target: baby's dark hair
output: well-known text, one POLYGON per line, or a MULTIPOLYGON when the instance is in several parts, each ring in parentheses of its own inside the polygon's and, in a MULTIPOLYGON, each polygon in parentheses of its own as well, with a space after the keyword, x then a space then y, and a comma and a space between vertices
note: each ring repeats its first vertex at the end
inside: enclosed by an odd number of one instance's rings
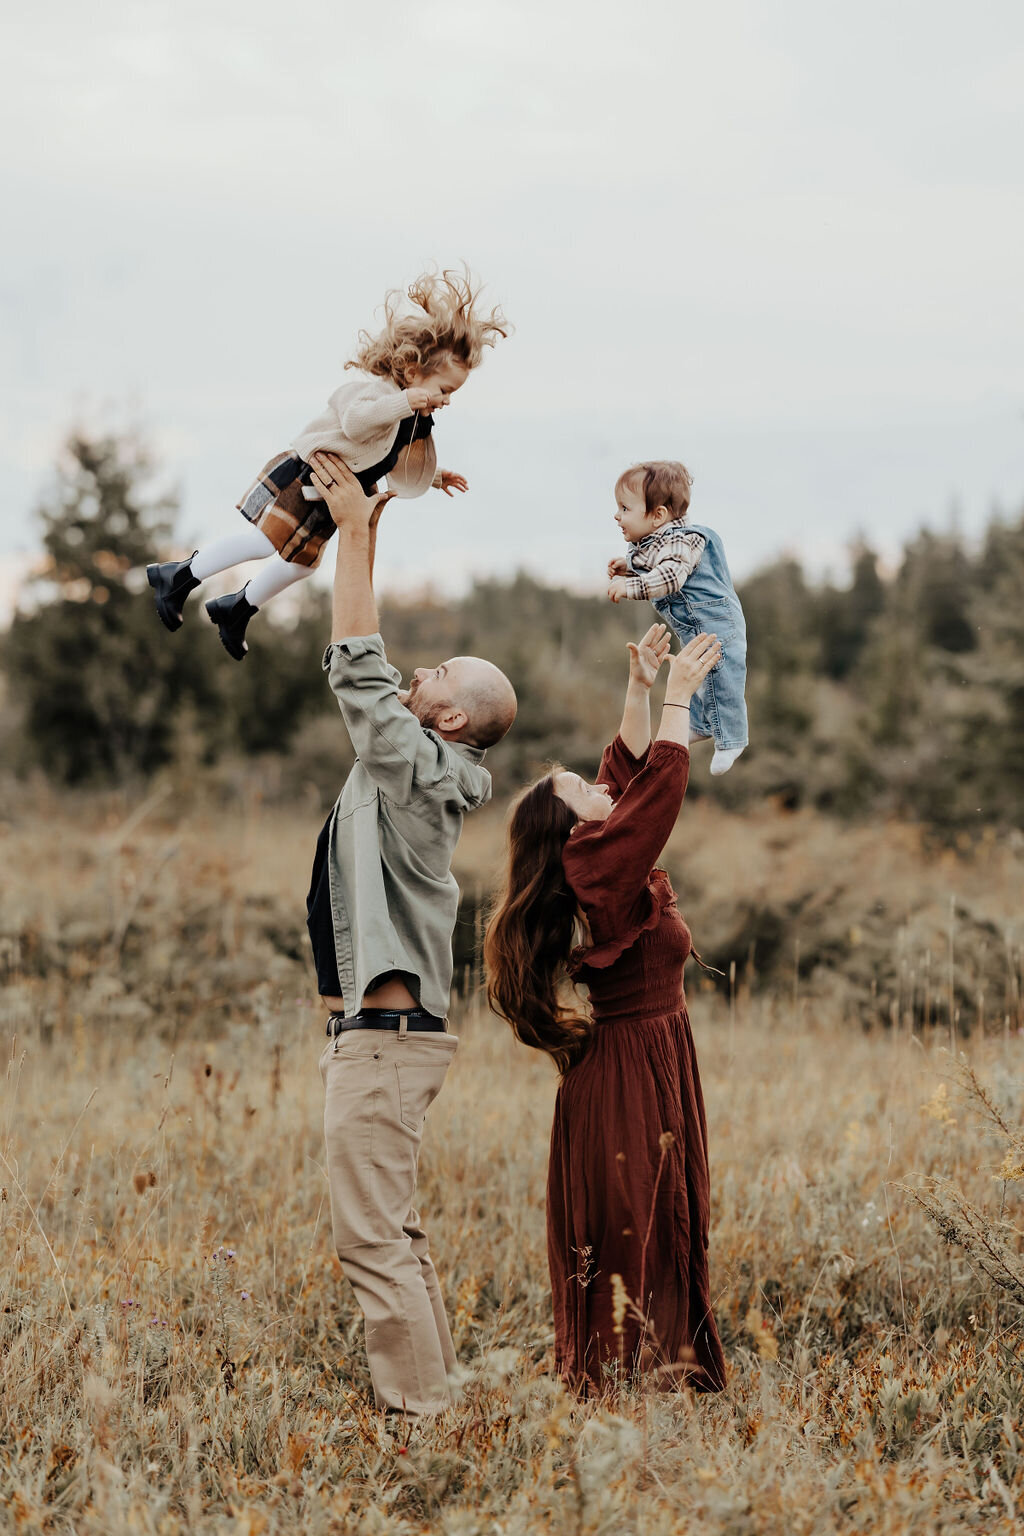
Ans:
POLYGON ((684 518, 689 507, 692 478, 685 466, 679 461, 652 461, 635 464, 627 469, 619 476, 615 486, 617 500, 623 487, 644 498, 646 512, 650 513, 659 506, 665 506, 674 519, 684 518))

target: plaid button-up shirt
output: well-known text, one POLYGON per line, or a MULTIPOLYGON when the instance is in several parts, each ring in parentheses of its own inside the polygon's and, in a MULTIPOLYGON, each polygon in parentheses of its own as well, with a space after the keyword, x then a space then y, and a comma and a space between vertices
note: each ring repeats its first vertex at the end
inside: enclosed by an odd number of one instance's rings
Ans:
POLYGON ((674 519, 638 542, 629 544, 630 564, 634 573, 626 578, 627 596, 632 599, 650 600, 679 591, 701 560, 706 541, 703 534, 688 529, 682 519, 674 519))

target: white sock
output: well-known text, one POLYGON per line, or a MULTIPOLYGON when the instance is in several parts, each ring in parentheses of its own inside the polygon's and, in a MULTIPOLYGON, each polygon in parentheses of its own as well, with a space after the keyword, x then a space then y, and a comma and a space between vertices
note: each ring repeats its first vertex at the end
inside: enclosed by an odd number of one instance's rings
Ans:
POLYGON ((255 559, 265 559, 275 553, 274 545, 264 533, 253 525, 247 523, 245 527, 232 534, 227 535, 201 548, 191 561, 192 574, 200 581, 240 563, 255 559))
POLYGON ((728 771, 744 750, 744 746, 728 750, 717 748, 714 753, 710 767, 711 774, 717 776, 723 775, 728 771))
POLYGON ((285 560, 275 552, 272 558, 247 584, 245 594, 249 603, 258 609, 267 601, 298 581, 306 578, 312 574, 312 567, 298 565, 285 560))

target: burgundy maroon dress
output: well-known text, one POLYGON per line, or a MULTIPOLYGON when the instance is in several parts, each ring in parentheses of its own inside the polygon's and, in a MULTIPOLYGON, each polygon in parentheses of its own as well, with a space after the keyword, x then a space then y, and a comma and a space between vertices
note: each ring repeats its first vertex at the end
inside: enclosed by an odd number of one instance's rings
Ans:
POLYGON ((607 821, 579 823, 564 852, 564 870, 591 928, 592 947, 577 952, 574 977, 589 988, 594 1024, 588 1053, 560 1081, 553 1124, 548 1185, 547 1234, 554 1303, 556 1354, 559 1371, 581 1393, 600 1390, 610 1371, 643 1372, 658 1386, 685 1380, 699 1390, 718 1390, 725 1384, 724 1358, 712 1311, 708 1267, 709 1182, 705 1109, 683 989, 683 968, 692 946, 666 872, 653 868, 679 812, 688 777, 689 754, 683 746, 657 741, 637 760, 618 736, 603 755, 599 777, 617 801, 607 821))

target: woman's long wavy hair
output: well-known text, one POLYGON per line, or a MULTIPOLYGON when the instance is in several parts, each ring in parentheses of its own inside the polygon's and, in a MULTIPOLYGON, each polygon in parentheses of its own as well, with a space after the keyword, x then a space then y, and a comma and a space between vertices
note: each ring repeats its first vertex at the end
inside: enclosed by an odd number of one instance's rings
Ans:
POLYGON ((447 356, 471 370, 481 363, 484 348, 509 335, 511 328, 499 306, 485 316, 476 312, 479 295, 468 267, 460 271, 452 269, 421 274, 404 291, 399 289, 389 291, 384 302, 385 325, 378 333, 359 332, 359 352, 344 365, 394 380, 402 389, 408 386, 410 369, 427 372, 447 356), (413 313, 402 312, 408 301, 413 307, 413 313))
POLYGON ((563 873, 562 854, 578 817, 554 791, 555 768, 519 795, 511 810, 508 831, 508 867, 505 885, 495 904, 484 938, 488 1001, 493 1010, 508 1021, 520 1042, 549 1053, 562 1074, 582 1058, 591 1037, 588 1016, 565 999, 568 992, 567 964, 576 939, 577 901, 563 873))

